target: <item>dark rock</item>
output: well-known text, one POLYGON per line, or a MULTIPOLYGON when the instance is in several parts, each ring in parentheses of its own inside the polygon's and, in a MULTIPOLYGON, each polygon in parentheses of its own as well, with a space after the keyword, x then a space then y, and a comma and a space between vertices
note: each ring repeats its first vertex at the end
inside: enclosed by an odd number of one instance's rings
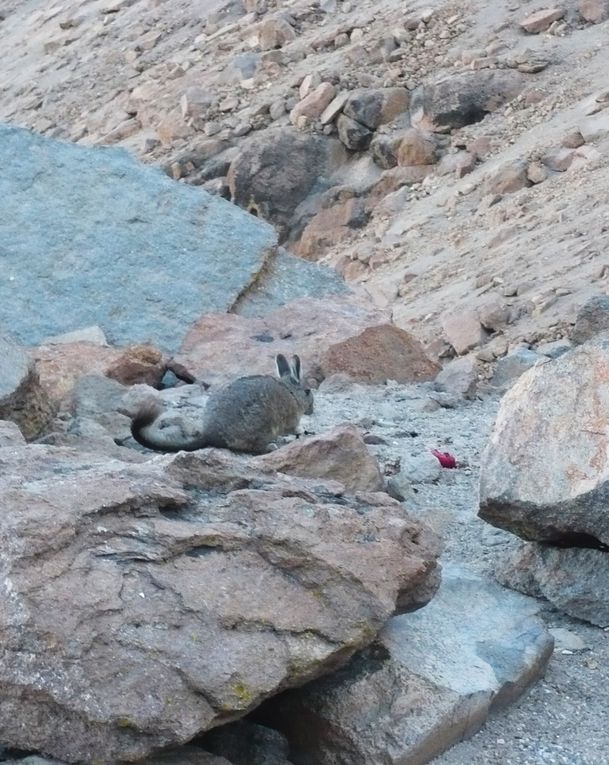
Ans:
POLYGON ((575 324, 571 333, 571 341, 576 345, 581 344, 601 333, 609 332, 609 295, 605 294, 598 294, 589 299, 578 311, 575 324))
POLYGON ((340 141, 349 149, 353 151, 364 151, 369 147, 373 134, 366 126, 345 114, 341 114, 338 118, 336 124, 340 141))
POLYGON ((525 79, 523 75, 513 70, 480 70, 451 76, 437 82, 419 87, 413 94, 411 104, 411 117, 413 125, 421 129, 436 132, 443 132, 477 122, 483 119, 486 114, 496 110, 517 96, 524 87, 525 79))
POLYGON ((363 88, 353 91, 349 96, 343 108, 343 113, 373 131, 380 126, 391 121, 408 110, 410 95, 406 88, 398 87, 391 88, 363 88))
POLYGON ((319 136, 299 133, 291 128, 271 128, 260 133, 248 143, 231 165, 228 177, 233 202, 277 226, 282 240, 287 237, 295 210, 324 176, 330 174, 345 158, 344 150, 338 141, 319 136), (289 163, 284 162, 286 157, 290 157, 289 163))

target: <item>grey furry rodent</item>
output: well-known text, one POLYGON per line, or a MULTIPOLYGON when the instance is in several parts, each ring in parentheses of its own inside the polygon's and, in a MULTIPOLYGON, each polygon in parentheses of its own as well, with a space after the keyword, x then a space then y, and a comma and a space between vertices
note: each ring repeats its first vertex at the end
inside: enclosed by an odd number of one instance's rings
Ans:
POLYGON ((204 410, 202 430, 196 437, 186 436, 169 429, 164 433, 156 421, 163 410, 156 401, 144 404, 131 421, 131 432, 135 440, 147 448, 163 452, 191 451, 207 447, 227 448, 234 451, 256 454, 267 452, 270 444, 279 436, 297 432, 301 415, 313 413, 313 395, 311 390, 302 385, 300 358, 294 355, 291 363, 280 353, 275 359, 279 378, 268 375, 257 375, 238 378, 211 395, 204 410))

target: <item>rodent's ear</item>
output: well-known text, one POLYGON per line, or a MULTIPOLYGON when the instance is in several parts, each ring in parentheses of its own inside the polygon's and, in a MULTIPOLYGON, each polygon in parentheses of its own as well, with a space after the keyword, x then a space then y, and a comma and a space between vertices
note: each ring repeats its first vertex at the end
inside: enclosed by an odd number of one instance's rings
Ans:
POLYGON ((290 365, 287 360, 283 354, 277 354, 275 361, 276 361, 277 372, 280 378, 291 377, 291 369, 290 365))
POLYGON ((300 382, 301 378, 301 364, 300 359, 298 355, 293 355, 291 365, 292 375, 296 382, 300 382))

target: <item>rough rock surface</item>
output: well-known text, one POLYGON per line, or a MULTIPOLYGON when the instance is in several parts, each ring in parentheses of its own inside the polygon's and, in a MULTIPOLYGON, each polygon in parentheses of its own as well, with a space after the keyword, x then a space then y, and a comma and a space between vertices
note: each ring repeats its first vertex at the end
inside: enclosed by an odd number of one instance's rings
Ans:
POLYGON ((584 547, 609 545, 609 517, 606 511, 606 498, 609 469, 607 443, 609 426, 609 339, 602 337, 524 373, 503 399, 481 468, 480 517, 526 539, 584 547))
MULTIPOLYGON (((257 279, 264 281, 266 265, 283 255, 275 253, 276 235, 270 226, 245 214, 235 206, 195 188, 176 184, 157 170, 139 165, 125 152, 112 149, 100 150, 54 141, 17 128, 0 127, 0 160, 4 169, 0 181, 0 197, 4 200, 0 228, 0 246, 8 278, 0 286, 0 322, 10 327, 20 341, 35 345, 46 337, 98 323, 113 344, 151 341, 167 351, 176 350, 186 330, 204 311, 229 311, 257 279), (32 285, 45 284, 46 298, 43 302, 31 293, 32 285), (35 301, 34 312, 21 310, 25 301, 35 301), (43 244, 40 240, 40 229, 46 231, 43 244), (74 295, 87 295, 75 301, 74 295)), ((292 280, 298 283, 302 272, 296 259, 289 259, 292 280)), ((274 291, 272 281, 263 285, 267 293, 274 291)))
POLYGON ((519 696, 543 671, 552 652, 553 640, 538 616, 539 606, 535 601, 506 591, 453 564, 443 571, 442 586, 432 602, 419 612, 390 619, 374 644, 332 677, 323 678, 298 691, 289 692, 267 704, 268 718, 280 721, 291 742, 296 761, 333 765, 365 765, 381 762, 424 764, 459 740, 473 735, 482 725, 491 709, 503 706, 519 696))
POLYGON ((324 377, 339 373, 345 373, 355 380, 370 383, 384 382, 390 380, 401 382, 413 382, 433 379, 439 370, 438 365, 429 358, 420 342, 406 331, 389 324, 384 324, 367 328, 358 335, 332 345, 323 354, 320 364, 324 377))
POLYGON ((453 128, 458 128, 480 121, 488 113, 494 111, 518 95, 524 86, 524 77, 516 71, 481 70, 480 71, 451 76, 434 83, 422 86, 413 93, 411 104, 411 118, 414 125, 420 129, 440 132, 453 128))
POLYGON ((44 388, 40 383, 39 376, 25 349, 21 347, 5 334, 0 334, 0 357, 3 361, 0 365, 0 420, 11 420, 17 424, 26 438, 33 438, 43 430, 53 416, 53 408, 44 388))
POLYGON ((369 451, 358 428, 350 424, 338 425, 328 433, 299 439, 267 455, 256 458, 255 462, 281 472, 297 476, 339 481, 349 492, 364 491, 378 491, 384 489, 384 480, 377 461, 369 451))
POLYGON ((300 355, 305 373, 324 378, 320 368, 322 354, 332 344, 344 340, 365 329, 385 321, 387 317, 383 311, 357 303, 348 297, 335 297, 332 302, 313 298, 303 298, 278 309, 262 318, 248 319, 232 314, 213 314, 202 317, 187 334, 175 359, 197 377, 211 384, 223 382, 244 374, 273 373, 276 353, 300 355))
POLYGON ((232 765, 288 765, 289 746, 287 741, 283 735, 274 729, 259 725, 248 720, 243 720, 217 728, 206 734, 202 741, 205 748, 212 753, 221 755, 230 761, 232 765))
POLYGON ((496 577, 502 584, 535 597, 547 599, 558 609, 574 617, 605 628, 609 626, 609 594, 607 586, 609 579, 609 555, 606 551, 578 548, 564 548, 525 542, 501 556, 495 568, 496 577))
POLYGON ((574 325, 571 332, 571 341, 575 344, 581 344, 601 333, 609 333, 609 295, 603 294, 599 294, 594 296, 579 308, 574 325))
POLYGON ((230 166, 228 177, 232 201, 273 224, 279 232, 281 238, 285 238, 296 208, 309 194, 320 178, 337 168, 344 156, 344 150, 338 141, 326 141, 318 136, 302 135, 292 128, 268 130, 254 138, 239 154, 230 166), (290 163, 284 162, 289 155, 290 163))
POLYGON ((433 595, 437 549, 434 535, 407 517, 402 507, 383 494, 361 494, 351 499, 336 494, 337 488, 250 469, 244 461, 218 451, 155 458, 138 466, 54 447, 31 446, 3 451, 1 541, 3 552, 2 587, 11 594, 2 602, 0 628, 4 650, 0 663, 0 740, 21 750, 40 751, 69 762, 107 763, 144 757, 155 748, 183 743, 207 728, 240 717, 267 697, 288 686, 300 684, 346 661, 354 651, 368 644, 390 615, 421 605, 421 592, 433 595))

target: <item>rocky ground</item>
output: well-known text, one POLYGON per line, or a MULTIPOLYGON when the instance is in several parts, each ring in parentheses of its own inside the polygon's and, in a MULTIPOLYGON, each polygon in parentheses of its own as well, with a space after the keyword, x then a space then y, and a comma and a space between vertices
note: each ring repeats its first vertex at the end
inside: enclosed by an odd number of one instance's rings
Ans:
MULTIPOLYGON (((290 299, 339 289, 323 272, 301 268, 283 252, 267 286, 261 286, 275 234, 256 231, 258 249, 231 254, 231 293, 226 292, 226 265, 203 277, 213 284, 217 300, 207 310, 230 311, 229 317, 193 327, 175 359, 203 380, 228 343, 240 348, 250 371, 266 371, 273 348, 260 345, 278 336, 315 361, 322 383, 309 429, 320 434, 345 421, 359 426, 391 485, 415 517, 425 520, 444 539, 443 561, 463 564, 490 581, 497 558, 514 545, 513 537, 477 518, 480 460, 497 412, 499 392, 484 384, 494 376, 504 389, 526 367, 568 348, 577 311, 592 294, 607 293, 609 221, 609 45, 609 7, 605 0, 569 0, 542 9, 536 2, 384 2, 240 0, 228 3, 187 0, 65 0, 50 5, 39 0, 6 1, 0 8, 0 120, 82 145, 119 145, 182 184, 198 186, 230 199, 272 222, 286 248, 307 259, 335 267, 358 294, 371 300, 379 314, 331 314, 304 308, 292 321, 283 313, 245 321, 290 299), (400 382, 377 385, 370 365, 354 371, 373 385, 347 383, 332 372, 354 372, 348 348, 341 347, 337 369, 316 347, 331 324, 334 344, 387 317, 422 340, 435 363, 459 356, 463 376, 479 378, 475 394, 450 377, 443 391, 400 382), (430 449, 452 452, 459 463, 456 469, 442 469, 430 449), (453 93, 458 102, 452 115, 444 113, 453 93)), ((606 765, 609 761, 609 631, 564 615, 544 601, 542 615, 557 640, 545 677, 513 706, 493 714, 482 731, 434 760, 447 765, 606 765)), ((18 422, 29 438, 42 432, 77 376, 87 372, 112 378, 102 393, 113 408, 124 392, 119 385, 146 382, 157 386, 164 370, 162 353, 124 358, 118 349, 75 350, 72 362, 48 345, 33 352, 51 400, 29 396, 35 415, 18 422)), ((77 445, 97 436, 107 453, 125 453, 99 427, 126 438, 126 417, 86 409, 97 387, 84 384, 43 437, 50 443, 77 445)), ((200 314, 184 298, 181 317, 168 317, 164 301, 180 301, 180 293, 158 288, 153 279, 126 301, 136 316, 148 303, 158 307, 162 350, 200 314)), ((46 307, 38 326, 25 317, 15 330, 28 345, 90 321, 87 305, 64 309, 59 299, 46 307)), ((188 208, 173 229, 158 215, 153 240, 197 252, 197 225, 188 208)), ((120 316, 120 308, 109 306, 104 321, 112 342, 143 342, 150 328, 120 316)), ((7 147, 4 163, 29 182, 28 167, 44 150, 33 140, 22 156, 7 147)), ((111 217, 133 225, 133 199, 142 217, 150 214, 143 197, 119 201, 111 217)), ((91 284, 96 284, 98 262, 117 242, 97 237, 91 252, 91 284)), ((143 182, 152 209, 162 209, 166 185, 143 182)), ((400 362, 420 357, 400 336, 400 362)), ((222 255, 222 240, 212 225, 208 246, 222 255)), ((395 376, 387 350, 378 379, 395 376)), ((6 294, 4 322, 14 311, 15 290, 6 294)), ((65 160, 62 194, 74 177, 65 160)), ((47 241, 60 251, 71 237, 55 240, 50 232, 47 241)), ((100 202, 89 201, 80 213, 94 214, 100 202)), ((15 211, 6 216, 18 231, 23 227, 15 211)), ((53 195, 53 177, 37 202, 53 195)), ((379 336, 357 346, 373 351, 379 336)), ((18 253, 9 276, 13 280, 22 258, 18 253)), ((117 163, 113 180, 127 172, 117 163)), ((195 199, 182 187, 180 201, 195 199)), ((49 233, 57 211, 48 212, 49 233)), ((16 210, 26 209, 15 193, 16 210)))

